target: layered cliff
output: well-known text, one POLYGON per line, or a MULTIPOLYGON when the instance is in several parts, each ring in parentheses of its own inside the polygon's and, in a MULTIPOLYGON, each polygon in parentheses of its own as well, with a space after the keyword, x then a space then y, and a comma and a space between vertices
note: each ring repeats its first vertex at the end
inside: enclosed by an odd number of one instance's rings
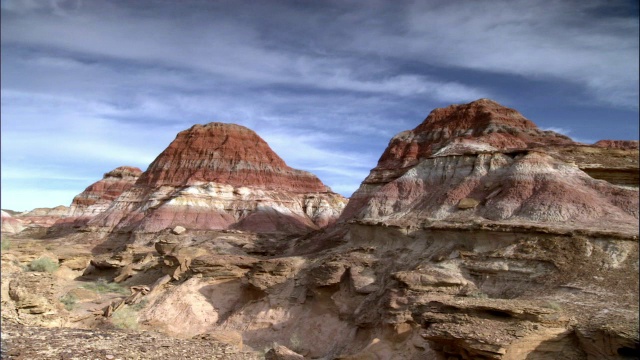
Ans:
POLYGON ((393 138, 377 165, 352 197, 342 216, 343 220, 354 219, 418 224, 427 221, 445 221, 452 222, 469 221, 557 227, 606 228, 635 233, 638 227, 638 193, 637 189, 638 153, 619 142, 612 148, 604 145, 592 146, 575 143, 568 137, 549 131, 542 131, 516 111, 502 106, 490 100, 482 99, 471 103, 436 109, 415 129, 401 133, 393 138))
MULTIPOLYGON (((541 130, 517 112, 485 99, 473 103, 434 110, 424 124, 395 138, 348 205, 339 222, 322 231, 284 241, 260 240, 243 233, 221 233, 212 237, 164 234, 156 246, 166 276, 182 282, 148 297, 154 303, 143 312, 141 321, 154 324, 171 334, 241 333, 245 342, 258 349, 276 341, 308 357, 410 359, 439 358, 470 359, 622 359, 638 350, 638 229, 638 191, 636 187, 594 178, 583 169, 599 163, 605 169, 638 167, 638 153, 620 146, 593 146, 576 143, 564 136, 541 130)), ((189 185, 179 192, 158 197, 182 200, 232 198, 235 186, 189 185)), ((123 265, 116 279, 143 278, 142 262, 123 265)), ((136 255, 122 254, 109 260, 116 263, 136 255)), ((162 217, 163 212, 152 211, 151 216, 162 217)))
POLYGON ((176 138, 151 164, 130 189, 126 191, 104 212, 90 222, 91 226, 128 231, 153 232, 179 225, 189 229, 203 230, 235 228, 249 230, 272 232, 304 232, 330 224, 338 217, 346 202, 342 196, 333 192, 311 173, 290 168, 255 132, 238 124, 210 123, 205 125, 196 125, 178 134, 176 138))
POLYGON ((56 222, 69 216, 69 207, 61 205, 51 208, 36 208, 32 210, 15 216, 16 218, 21 220, 25 227, 36 228, 47 228, 55 224, 56 222))
POLYGON ((7 212, 1 210, 1 233, 18 233, 24 229, 24 225, 21 220, 14 217, 7 212))
POLYGON ((132 186, 142 173, 139 168, 127 166, 121 166, 109 172, 105 173, 102 179, 90 185, 81 193, 74 197, 70 206, 69 215, 75 217, 92 217, 106 210, 113 201, 132 186))
MULTIPOLYGON (((301 232, 333 222, 344 201, 306 173, 287 168, 254 134, 234 125, 210 124, 183 131, 134 184, 90 222, 119 236, 118 230, 154 231, 145 241, 137 241, 93 257, 82 275, 88 282, 108 277, 132 290, 127 295, 80 299, 71 313, 76 324, 89 327, 115 323, 118 312, 142 328, 198 339, 226 339, 246 348, 263 349, 277 341, 277 351, 293 358, 370 359, 539 359, 592 360, 634 358, 640 349, 638 322, 638 184, 631 174, 638 171, 638 153, 632 141, 608 141, 586 146, 554 132, 543 131, 516 112, 486 99, 434 110, 424 123, 393 138, 377 166, 362 184, 339 221, 318 231, 295 236, 281 236, 264 232, 301 232), (257 232, 228 231, 235 228, 251 229, 257 232), (284 190, 271 183, 279 178, 284 190), (599 178, 590 169, 602 170, 599 178), (627 175, 611 176, 615 170, 627 175)), ((19 276, 7 286, 13 295, 2 311, 26 323, 33 320, 33 294, 38 296, 39 309, 50 309, 64 293, 41 285, 44 277, 19 276)), ((67 246, 52 246, 62 263, 82 270, 88 258, 68 256, 67 246)), ((21 271, 4 253, 3 269, 21 271)), ((30 246, 24 258, 33 259, 30 246)))

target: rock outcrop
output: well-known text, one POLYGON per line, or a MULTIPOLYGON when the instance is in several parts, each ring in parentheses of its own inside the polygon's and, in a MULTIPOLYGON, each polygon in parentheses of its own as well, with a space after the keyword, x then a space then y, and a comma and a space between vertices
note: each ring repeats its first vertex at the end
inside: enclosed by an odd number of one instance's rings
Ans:
POLYGON ((102 179, 90 185, 81 193, 74 197, 66 215, 55 222, 49 232, 52 233, 71 227, 79 228, 85 226, 92 218, 108 209, 112 202, 132 186, 142 173, 139 168, 127 166, 121 166, 109 172, 105 173, 102 179))
POLYGON ((415 224, 432 220, 453 222, 470 221, 495 223, 534 224, 556 227, 589 228, 606 228, 635 233, 638 228, 638 154, 617 142, 613 147, 579 145, 567 137, 550 131, 542 131, 516 111, 502 106, 490 100, 482 99, 468 104, 452 106, 432 111, 425 121, 413 130, 401 133, 393 138, 377 165, 352 197, 342 216, 343 220, 353 218, 368 221, 395 221, 415 224))
POLYGON ((24 229, 24 225, 21 220, 14 217, 7 212, 1 210, 1 229, 2 233, 18 233, 24 229))
MULTIPOLYGON (((317 214, 324 201, 327 223, 332 223, 340 198, 303 173, 284 167, 273 156, 237 149, 238 138, 257 142, 264 153, 269 150, 249 132, 229 125, 211 124, 184 131, 150 168, 156 174, 144 174, 105 211, 90 221, 119 235, 118 230, 153 231, 153 242, 135 241, 113 251, 94 256, 83 274, 84 281, 113 279, 113 286, 129 286, 130 293, 101 303, 101 311, 85 314, 95 301, 83 296, 76 285, 65 294, 79 294, 75 310, 83 324, 117 323, 118 313, 138 326, 194 340, 223 339, 248 349, 268 349, 269 358, 394 359, 477 359, 486 360, 553 359, 582 360, 634 358, 640 349, 638 291, 638 184, 631 174, 638 171, 638 151, 626 142, 609 142, 596 146, 576 143, 564 136, 540 129, 516 112, 484 98, 473 103, 434 110, 425 123, 394 138, 378 164, 353 197, 340 219, 319 231, 293 236, 276 236, 268 231, 319 227, 317 214), (269 181, 295 178, 281 191, 269 181)), ((28 278, 19 265, 34 258, 32 243, 3 254, 3 293, 12 292, 6 307, 23 310, 6 312, 24 320, 37 315, 27 310, 32 302, 18 286, 28 278)), ((59 253, 82 237, 54 239, 45 243, 64 265, 80 269, 87 259, 59 253)), ((44 300, 52 297, 41 290, 44 300)))
POLYGON ((61 205, 53 208, 37 208, 27 212, 16 215, 16 218, 21 220, 26 227, 33 228, 49 228, 61 219, 68 217, 69 213, 69 207, 61 205))
POLYGON ((176 138, 153 162, 129 190, 125 191, 106 211, 90 221, 89 225, 122 231, 155 232, 171 227, 182 226, 188 229, 203 230, 235 228, 254 231, 291 233, 304 232, 324 226, 335 221, 344 207, 347 200, 333 192, 311 173, 290 168, 271 150, 266 142, 250 129, 234 124, 211 123, 206 125, 196 125, 178 134, 176 138))
POLYGON ((85 217, 92 217, 106 210, 114 200, 131 187, 140 176, 142 172, 139 168, 127 166, 122 166, 104 174, 103 178, 89 186, 81 193, 74 198, 70 207, 69 215, 76 218, 85 217))
POLYGON ((593 145, 597 147, 609 148, 629 150, 638 150, 640 142, 637 140, 600 140, 593 145))

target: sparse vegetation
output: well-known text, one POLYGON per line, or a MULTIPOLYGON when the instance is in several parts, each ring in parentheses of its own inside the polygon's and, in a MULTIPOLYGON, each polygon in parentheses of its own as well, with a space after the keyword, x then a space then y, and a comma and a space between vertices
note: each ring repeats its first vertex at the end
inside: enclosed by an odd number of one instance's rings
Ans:
POLYGON ((115 326, 121 329, 127 329, 134 330, 138 328, 137 316, 137 311, 130 307, 125 307, 113 313, 111 319, 111 323, 115 326))
POLYGON ((475 292, 468 293, 467 296, 468 297, 482 299, 486 299, 490 297, 487 294, 480 291, 473 291, 475 292))
POLYGON ((59 266, 57 262, 49 258, 44 257, 31 261, 27 267, 27 271, 42 272, 46 272, 51 273, 57 270, 59 266))
POLYGON ((99 293, 114 293, 126 295, 130 291, 120 284, 113 282, 108 282, 104 279, 100 278, 94 283, 87 284, 81 287, 99 293))
POLYGON ((301 346, 302 344, 300 339, 297 333, 294 333, 289 340, 290 348, 292 351, 300 353, 302 350, 301 346))
POLYGON ((11 245, 11 242, 9 241, 10 240, 2 239, 0 243, 1 247, 0 246, 1 251, 5 251, 10 249, 11 245))
POLYGON ((139 311, 143 309, 148 303, 148 300, 145 299, 136 304, 130 306, 130 308, 134 310, 135 311, 139 311))
POLYGON ((548 301, 545 305, 546 308, 552 309, 558 311, 562 309, 562 306, 558 303, 554 301, 548 301))
POLYGON ((70 311, 74 308, 76 303, 77 303, 77 299, 74 295, 70 294, 66 294, 60 298, 60 302, 64 304, 66 310, 70 311))

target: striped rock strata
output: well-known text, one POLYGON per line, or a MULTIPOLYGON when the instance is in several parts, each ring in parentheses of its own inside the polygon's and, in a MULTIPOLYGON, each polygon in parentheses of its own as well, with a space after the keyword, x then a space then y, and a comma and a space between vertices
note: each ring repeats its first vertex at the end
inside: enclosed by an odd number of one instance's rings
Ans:
POLYGON ((89 186, 81 193, 74 197, 66 215, 57 220, 52 227, 52 231, 71 227, 81 227, 87 224, 87 222, 97 215, 105 211, 111 204, 114 200, 131 187, 142 173, 139 168, 127 166, 122 166, 104 174, 103 178, 89 186))
POLYGON ((494 222, 559 226, 569 224, 573 227, 592 228, 607 224, 608 228, 637 234, 638 223, 638 154, 636 150, 625 149, 620 141, 612 148, 603 143, 593 147, 576 143, 567 137, 550 131, 542 131, 516 111, 502 106, 490 100, 482 99, 468 104, 451 106, 432 111, 425 121, 413 130, 403 132, 393 138, 377 165, 352 197, 341 219, 346 220, 394 221, 419 223, 432 220, 494 222), (621 176, 612 176, 615 171, 621 172, 621 176))
POLYGON ((4 211, 1 211, 1 233, 18 233, 24 229, 24 225, 21 220, 14 217, 10 214, 4 211))
POLYGON ((77 217, 92 217, 106 210, 113 201, 132 186, 142 173, 139 168, 127 166, 122 166, 104 174, 103 179, 99 180, 88 187, 81 193, 74 198, 70 207, 70 216, 77 217))
POLYGON ((210 123, 205 125, 196 125, 178 134, 176 138, 153 162, 130 189, 126 191, 104 212, 92 220, 88 225, 124 231, 153 232, 179 225, 188 229, 207 230, 231 228, 271 232, 303 232, 327 225, 338 217, 346 202, 342 196, 333 192, 311 173, 290 168, 253 130, 234 124, 210 123))
POLYGON ((16 215, 15 218, 20 219, 25 226, 29 228, 46 228, 50 227, 62 219, 68 217, 69 213, 69 207, 61 205, 51 208, 36 208, 30 211, 16 215))

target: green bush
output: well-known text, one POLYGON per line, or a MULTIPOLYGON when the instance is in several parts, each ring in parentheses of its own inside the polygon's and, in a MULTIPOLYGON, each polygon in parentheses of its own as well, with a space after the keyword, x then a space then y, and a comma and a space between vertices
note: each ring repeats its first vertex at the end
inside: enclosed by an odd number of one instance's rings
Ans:
POLYGON ((148 300, 145 299, 136 304, 130 305, 130 308, 135 311, 139 311, 141 310, 148 304, 148 300))
POLYGON ((129 329, 134 330, 138 328, 137 316, 137 311, 129 307, 125 307, 113 313, 111 319, 111 323, 115 326, 121 329, 129 329))
POLYGON ((116 293, 124 295, 128 295, 130 291, 121 285, 117 283, 113 282, 108 282, 104 279, 98 279, 95 283, 91 283, 83 286, 83 288, 99 293, 116 293))
POLYGON ((9 250, 10 246, 11 246, 11 242, 8 240, 2 239, 0 242, 0 246, 1 251, 4 251, 9 250))
POLYGON ((74 307, 77 302, 77 299, 74 295, 70 294, 66 294, 60 298, 60 302, 64 304, 66 310, 71 311, 74 307))
POLYGON ((544 307, 554 310, 558 311, 562 309, 562 306, 558 303, 554 301, 548 301, 545 305, 544 307))
POLYGON ((476 291, 468 294, 467 293, 467 297, 475 298, 480 299, 488 299, 489 297, 488 295, 480 291, 476 291))
POLYGON ((49 258, 44 257, 31 261, 28 266, 27 270, 37 272, 46 272, 51 273, 57 270, 59 266, 57 262, 49 258))

